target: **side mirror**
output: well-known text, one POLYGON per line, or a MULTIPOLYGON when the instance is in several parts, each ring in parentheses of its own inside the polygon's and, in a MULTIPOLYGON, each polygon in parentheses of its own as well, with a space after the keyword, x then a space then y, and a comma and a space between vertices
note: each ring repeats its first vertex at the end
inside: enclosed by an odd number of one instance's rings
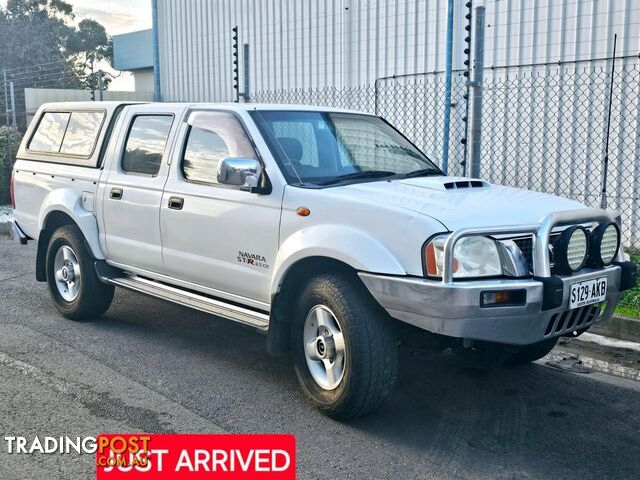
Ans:
POLYGON ((243 190, 251 191, 259 186, 262 174, 262 167, 259 161, 254 159, 235 157, 229 157, 219 161, 218 166, 217 179, 220 184, 235 186, 239 186, 243 190))

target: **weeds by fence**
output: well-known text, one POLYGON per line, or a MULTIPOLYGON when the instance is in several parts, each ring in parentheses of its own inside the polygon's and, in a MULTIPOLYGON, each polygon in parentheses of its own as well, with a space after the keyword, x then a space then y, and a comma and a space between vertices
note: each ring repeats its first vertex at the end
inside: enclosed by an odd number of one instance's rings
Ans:
POLYGON ((22 135, 16 128, 4 126, 0 126, 0 205, 10 204, 8 184, 10 180, 12 168, 22 135))

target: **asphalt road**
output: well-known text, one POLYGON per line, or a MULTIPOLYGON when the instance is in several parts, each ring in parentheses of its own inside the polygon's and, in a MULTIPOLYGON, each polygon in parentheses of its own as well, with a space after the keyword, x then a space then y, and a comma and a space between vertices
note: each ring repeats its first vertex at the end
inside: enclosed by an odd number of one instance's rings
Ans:
MULTIPOLYGON (((536 364, 517 368, 501 368, 484 375, 465 369, 449 354, 402 359, 397 388, 378 415, 342 424, 326 418, 310 407, 299 390, 289 359, 268 357, 264 337, 242 326, 139 295, 118 290, 114 304, 104 317, 91 323, 73 323, 58 316, 44 286, 33 278, 35 246, 21 247, 4 238, 0 240, 0 429, 4 435, 94 436, 101 432, 285 432, 297 435, 299 479, 444 479, 477 478, 518 479, 636 479, 640 477, 640 389, 637 383, 600 374, 578 375, 536 364)), ((4 440, 0 445, 0 479, 94 478, 92 455, 8 455, 4 440)))

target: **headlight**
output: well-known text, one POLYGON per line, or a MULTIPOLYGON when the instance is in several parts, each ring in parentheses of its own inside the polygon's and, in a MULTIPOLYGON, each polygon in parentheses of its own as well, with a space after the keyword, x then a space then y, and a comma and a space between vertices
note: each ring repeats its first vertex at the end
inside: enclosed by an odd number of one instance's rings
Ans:
POLYGON ((553 244, 554 269, 556 273, 568 275, 583 268, 587 260, 589 248, 589 238, 586 230, 582 227, 578 226, 574 226, 566 229, 553 244))
MULTIPOLYGON (((481 236, 462 237, 456 244, 454 249, 453 278, 476 277, 496 276, 502 274, 502 267, 496 241, 490 238, 481 236)), ((424 268, 426 276, 435 277, 442 277, 444 261, 444 248, 448 235, 444 234, 434 238, 426 244, 424 251, 424 268)))
POLYGON ((617 255, 620 243, 620 233, 618 227, 614 222, 601 224, 593 230, 591 237, 591 265, 598 267, 609 265, 613 262, 617 255))

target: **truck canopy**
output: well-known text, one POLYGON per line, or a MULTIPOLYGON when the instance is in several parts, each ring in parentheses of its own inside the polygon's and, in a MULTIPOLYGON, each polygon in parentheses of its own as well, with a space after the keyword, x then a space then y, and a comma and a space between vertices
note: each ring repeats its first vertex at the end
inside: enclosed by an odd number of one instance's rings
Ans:
POLYGON ((43 104, 38 110, 23 139, 17 157, 24 160, 38 161, 67 164, 93 168, 99 167, 101 163, 101 158, 116 119, 121 110, 132 102, 65 102, 43 104))

